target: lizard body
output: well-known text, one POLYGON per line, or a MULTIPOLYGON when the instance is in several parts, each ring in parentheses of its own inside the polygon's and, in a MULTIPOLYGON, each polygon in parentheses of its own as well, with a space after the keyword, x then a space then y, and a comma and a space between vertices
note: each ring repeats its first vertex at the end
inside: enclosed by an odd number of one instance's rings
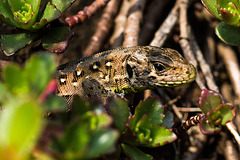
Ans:
POLYGON ((56 77, 58 86, 57 94, 66 98, 70 104, 74 95, 78 95, 82 98, 89 101, 105 101, 107 97, 117 94, 135 92, 146 89, 150 89, 162 87, 173 87, 192 82, 196 76, 196 70, 194 66, 186 60, 176 51, 172 49, 153 47, 155 46, 136 46, 132 47, 128 47, 120 48, 98 53, 91 56, 76 60, 59 66, 56 77))

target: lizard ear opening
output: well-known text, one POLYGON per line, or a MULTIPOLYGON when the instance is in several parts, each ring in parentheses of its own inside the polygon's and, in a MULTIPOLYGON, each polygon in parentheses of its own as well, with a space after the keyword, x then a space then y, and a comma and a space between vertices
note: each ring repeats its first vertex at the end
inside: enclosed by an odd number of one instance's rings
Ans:
POLYGON ((130 65, 128 63, 126 67, 126 68, 129 78, 132 78, 133 76, 133 71, 130 65))

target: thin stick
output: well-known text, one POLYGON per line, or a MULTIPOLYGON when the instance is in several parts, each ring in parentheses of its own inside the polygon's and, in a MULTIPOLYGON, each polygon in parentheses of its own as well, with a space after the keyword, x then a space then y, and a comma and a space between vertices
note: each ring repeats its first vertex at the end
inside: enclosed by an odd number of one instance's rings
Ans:
POLYGON ((232 122, 228 122, 226 125, 229 131, 231 132, 238 144, 240 147, 240 137, 237 131, 236 130, 236 129, 233 123, 232 122))
POLYGON ((162 1, 160 0, 152 0, 148 6, 146 10, 146 12, 143 19, 143 22, 139 38, 139 45, 144 45, 148 44, 150 39, 154 33, 154 31, 156 28, 156 26, 160 19, 163 14, 165 8, 168 7, 168 4, 173 3, 173 0, 162 1))
POLYGON ((138 41, 140 28, 140 24, 142 20, 143 12, 145 6, 146 0, 131 0, 130 4, 129 15, 127 20, 126 27, 124 33, 124 40, 123 45, 124 47, 129 46, 136 46, 138 45, 138 41))
POLYGON ((127 14, 130 7, 130 3, 129 0, 123 0, 123 4, 122 2, 121 8, 116 18, 115 19, 115 27, 113 33, 113 34, 110 39, 110 44, 112 48, 116 48, 121 46, 123 42, 123 37, 124 39, 123 34, 124 30, 127 19, 127 14))
POLYGON ((178 19, 178 13, 179 5, 177 2, 170 12, 167 17, 164 21, 160 27, 156 32, 153 39, 150 44, 151 46, 155 46, 162 47, 165 41, 171 32, 178 19))
POLYGON ((97 25, 96 30, 94 34, 91 38, 90 42, 83 53, 83 56, 89 56, 99 51, 105 40, 108 34, 113 23, 113 20, 118 10, 118 6, 120 2, 120 0, 111 0, 107 5, 105 8, 101 18, 97 25))
POLYGON ((80 23, 83 23, 85 20, 89 18, 93 15, 101 8, 105 6, 110 0, 95 0, 91 5, 84 8, 83 11, 79 11, 78 14, 75 15, 71 17, 67 17, 65 18, 65 22, 68 26, 72 27, 80 23))
POLYGON ((219 92, 219 89, 217 85, 216 84, 211 71, 210 67, 206 62, 201 51, 199 46, 197 42, 196 41, 194 34, 191 29, 190 34, 190 42, 192 42, 191 44, 197 59, 200 65, 201 70, 203 74, 203 76, 206 80, 206 81, 208 88, 217 92, 219 92))

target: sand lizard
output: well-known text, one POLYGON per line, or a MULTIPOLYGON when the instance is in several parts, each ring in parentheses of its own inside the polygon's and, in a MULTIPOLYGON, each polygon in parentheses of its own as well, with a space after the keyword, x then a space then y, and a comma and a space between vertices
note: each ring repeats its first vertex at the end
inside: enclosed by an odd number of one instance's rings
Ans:
POLYGON ((110 50, 98 53, 91 56, 76 60, 59 66, 56 77, 58 86, 57 95, 65 97, 70 104, 74 95, 78 95, 82 98, 89 101, 100 101, 104 102, 106 98, 116 94, 135 92, 146 89, 150 89, 162 87, 173 87, 192 82, 196 76, 196 70, 194 66, 185 59, 175 50, 166 48, 160 48, 152 46, 136 46, 132 47, 127 47, 110 50))

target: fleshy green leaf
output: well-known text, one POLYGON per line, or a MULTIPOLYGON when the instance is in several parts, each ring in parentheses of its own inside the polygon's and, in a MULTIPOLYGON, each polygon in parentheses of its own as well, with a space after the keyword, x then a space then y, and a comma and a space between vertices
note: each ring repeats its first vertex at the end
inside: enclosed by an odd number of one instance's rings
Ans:
POLYGON ((199 125, 200 129, 200 131, 204 134, 208 135, 213 134, 215 134, 221 131, 221 126, 217 127, 215 127, 209 123, 206 119, 202 119, 204 120, 201 120, 199 125))
POLYGON ((143 152, 137 148, 136 147, 125 144, 122 143, 121 145, 123 149, 123 150, 128 157, 132 160, 152 160, 153 158, 152 156, 147 154, 143 152))
POLYGON ((61 12, 68 8, 75 0, 50 0, 50 2, 56 6, 56 8, 60 10, 61 12))
POLYGON ((223 22, 219 24, 218 24, 216 28, 215 29, 216 34, 222 41, 231 45, 238 46, 240 46, 240 29, 230 25, 224 22, 223 22))
POLYGON ((43 91, 46 87, 47 86, 49 81, 52 77, 55 71, 56 67, 54 55, 44 52, 43 53, 39 53, 31 58, 29 62, 26 64, 25 69, 25 73, 29 79, 32 90, 34 90, 38 95, 43 92, 43 91))
POLYGON ((152 141, 150 145, 147 146, 150 147, 155 147, 164 145, 168 143, 170 143, 176 140, 177 138, 177 136, 170 130, 164 127, 157 125, 156 125, 152 127, 151 132, 152 141))
POLYGON ((86 125, 79 123, 73 123, 67 128, 64 139, 63 143, 66 151, 65 156, 68 159, 73 158, 73 156, 80 156, 80 157, 84 155, 84 151, 85 151, 88 144, 90 140, 90 136, 87 129, 86 125), (76 154, 76 152, 80 153, 76 155, 73 154, 76 154))
POLYGON ((126 123, 128 118, 130 114, 130 113, 127 102, 124 100, 118 97, 114 96, 113 98, 107 100, 107 110, 109 114, 113 117, 114 123, 113 121, 114 126, 120 130, 120 132, 124 131, 126 128, 126 123))
POLYGON ((220 104, 222 104, 222 99, 220 94, 214 91, 205 89, 201 92, 201 96, 199 98, 199 104, 200 108, 204 114, 208 114, 206 113, 214 109, 220 104))
POLYGON ((86 154, 85 158, 93 158, 97 157, 102 154, 109 153, 113 152, 115 147, 114 146, 119 135, 117 131, 109 129, 99 129, 101 130, 96 130, 91 137, 91 140, 89 146, 89 150, 86 154))
POLYGON ((49 97, 48 98, 45 104, 46 107, 43 109, 48 112, 52 112, 65 111, 67 107, 66 101, 61 97, 54 95, 53 95, 49 97))
POLYGON ((2 35, 0 40, 2 49, 4 53, 8 56, 10 56, 14 54, 15 52, 24 47, 28 44, 30 44, 37 36, 38 35, 27 33, 21 33, 17 34, 7 35, 2 35))
POLYGON ((74 34, 69 28, 70 27, 59 27, 50 29, 43 35, 42 40, 42 45, 43 47, 51 52, 59 53, 63 52, 66 48, 70 39, 72 38, 74 34))
POLYGON ((222 19, 218 12, 217 7, 217 0, 202 0, 202 2, 205 7, 206 8, 207 8, 209 12, 217 18, 221 20, 222 20, 222 19))
POLYGON ((222 104, 218 106, 215 110, 215 111, 219 111, 221 113, 221 117, 222 121, 221 120, 221 125, 226 125, 226 123, 233 119, 233 118, 235 115, 234 108, 233 104, 227 103, 226 104, 222 104))
POLYGON ((61 16, 61 12, 53 5, 49 2, 46 6, 46 7, 40 20, 41 21, 36 23, 32 26, 34 30, 35 29, 39 29, 41 28, 48 23, 54 20, 55 19, 59 18, 61 16))
POLYGON ((8 4, 8 1, 6 0, 1 0, 0 3, 0 20, 4 21, 4 22, 14 26, 18 27, 18 24, 14 21, 14 17, 10 8, 8 4))
POLYGON ((149 116, 152 121, 152 123, 153 125, 160 124, 163 122, 164 114, 163 115, 164 109, 164 108, 159 100, 159 99, 149 97, 151 98, 149 98, 142 102, 136 107, 134 115, 136 116, 136 121, 135 123, 139 121, 142 117, 143 115, 147 114, 149 116))
POLYGON ((234 26, 238 27, 240 26, 239 19, 240 11, 239 9, 240 5, 238 0, 233 0, 229 1, 223 0, 218 0, 217 2, 219 6, 219 13, 220 13, 223 20, 224 21, 229 24, 234 26))
POLYGON ((165 110, 164 115, 165 115, 162 126, 166 126, 168 128, 172 128, 172 126, 173 126, 175 122, 174 121, 174 116, 172 112, 165 110))
POLYGON ((88 127, 92 130, 94 130, 100 128, 109 126, 112 122, 112 118, 108 115, 104 113, 97 114, 91 111, 89 111, 83 115, 82 115, 81 119, 85 122, 84 123, 88 124, 88 127))
POLYGON ((72 115, 73 117, 77 116, 81 115, 80 116, 84 114, 88 111, 90 110, 90 106, 89 102, 84 101, 83 99, 78 96, 76 96, 76 98, 75 96, 73 100, 72 115))
POLYGON ((28 93, 30 89, 29 86, 28 82, 25 75, 23 73, 20 68, 14 65, 9 65, 4 69, 3 74, 4 80, 7 87, 11 93, 15 94, 19 94, 19 95, 28 93))
POLYGON ((12 13, 14 16, 14 20, 19 26, 19 27, 27 30, 31 30, 31 26, 35 23, 39 10, 40 4, 40 0, 34 0, 36 1, 28 0, 8 0, 9 5, 12 11, 12 13))
POLYGON ((139 120, 134 129, 134 134, 137 135, 137 143, 138 141, 140 145, 145 145, 145 144, 147 145, 153 140, 151 136, 151 131, 152 127, 151 120, 149 116, 146 115, 144 116, 139 120))
POLYGON ((3 159, 6 159, 4 157, 8 157, 7 159, 17 159, 21 160, 29 157, 30 153, 37 141, 38 136, 43 126, 42 113, 39 106, 33 101, 21 101, 21 99, 15 99, 5 107, 4 112, 1 112, 0 121, 0 130, 3 131, 0 135, 0 157, 3 159))

